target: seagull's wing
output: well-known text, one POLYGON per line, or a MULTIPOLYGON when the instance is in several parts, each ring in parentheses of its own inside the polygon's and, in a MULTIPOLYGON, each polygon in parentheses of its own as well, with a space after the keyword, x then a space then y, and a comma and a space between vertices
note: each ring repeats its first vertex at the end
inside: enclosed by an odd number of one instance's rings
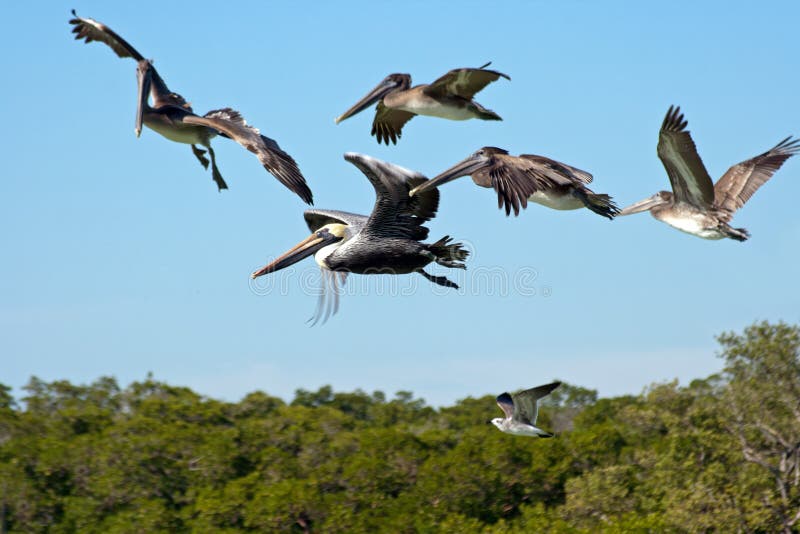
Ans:
POLYGON ((746 203, 759 187, 768 181, 787 159, 800 151, 800 140, 787 137, 770 150, 755 157, 732 166, 714 186, 715 205, 723 211, 726 217, 726 221, 730 219, 734 213, 746 203))
POLYGON ((305 203, 313 204, 313 196, 294 159, 280 148, 276 141, 260 134, 259 130, 247 124, 238 111, 228 108, 210 111, 203 118, 195 115, 188 116, 183 119, 185 123, 202 125, 218 131, 226 135, 257 156, 264 168, 288 188, 299 196, 305 203))
MULTIPOLYGON (((475 94, 482 90, 489 84, 497 80, 501 77, 511 80, 509 76, 500 72, 483 68, 459 68, 450 71, 436 80, 425 88, 424 92, 432 96, 455 95, 471 101, 475 94)), ((484 67, 490 65, 487 63, 484 67)))
POLYGON ((710 177, 698 153, 690 133, 685 129, 688 124, 679 108, 670 106, 661 127, 657 151, 658 155, 668 174, 676 200, 688 203, 699 208, 706 208, 714 203, 714 187, 710 177))
POLYGON ((513 402, 516 409, 514 413, 514 420, 528 424, 535 425, 538 415, 538 400, 546 396, 561 384, 559 381, 522 391, 513 395, 513 402))
POLYGON ((68 22, 73 25, 72 31, 75 35, 75 40, 84 39, 87 44, 93 41, 102 42, 109 46, 120 58, 130 57, 137 61, 145 59, 139 52, 126 41, 107 26, 93 19, 79 17, 73 8, 72 12, 73 18, 68 22))
POLYGON ((508 419, 512 418, 515 410, 514 403, 512 397, 509 393, 505 392, 495 398, 498 405, 502 410, 508 419))
POLYGON ((402 134, 401 129, 415 114, 410 112, 386 107, 381 100, 376 107, 376 112, 372 127, 371 135, 376 136, 378 142, 388 145, 390 140, 393 144, 397 144, 397 139, 401 138, 402 134))

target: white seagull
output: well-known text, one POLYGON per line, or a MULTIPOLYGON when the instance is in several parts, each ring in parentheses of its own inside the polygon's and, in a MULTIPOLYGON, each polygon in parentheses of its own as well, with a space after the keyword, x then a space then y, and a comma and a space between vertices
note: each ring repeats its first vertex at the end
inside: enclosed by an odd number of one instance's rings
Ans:
POLYGON ((525 390, 513 395, 506 392, 499 395, 495 400, 504 413, 506 418, 495 418, 490 421, 501 431, 512 435, 535 436, 546 438, 553 437, 554 435, 535 426, 538 414, 538 401, 549 394, 556 388, 561 385, 560 381, 525 390))

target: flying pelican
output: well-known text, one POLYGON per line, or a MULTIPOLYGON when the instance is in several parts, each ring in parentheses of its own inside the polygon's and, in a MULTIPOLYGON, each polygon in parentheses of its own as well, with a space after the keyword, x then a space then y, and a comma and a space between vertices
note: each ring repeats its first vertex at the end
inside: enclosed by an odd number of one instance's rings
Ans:
POLYGON ((684 232, 706 239, 716 240, 728 237, 742 242, 749 238, 749 232, 743 228, 733 228, 728 224, 736 211, 744 205, 761 185, 768 181, 787 159, 800 150, 800 141, 788 137, 766 152, 733 166, 714 185, 701 160, 679 107, 670 106, 660 130, 657 152, 668 174, 673 192, 661 191, 650 197, 624 208, 619 215, 627 215, 649 210, 653 217, 684 232))
POLYGON ((557 210, 570 210, 584 207, 611 220, 619 211, 609 195, 595 193, 585 186, 594 179, 591 174, 576 168, 542 156, 530 155, 510 156, 506 150, 494 147, 484 147, 449 169, 412 190, 410 194, 415 195, 460 177, 470 175, 475 183, 481 187, 494 188, 498 195, 498 208, 504 208, 508 216, 513 208, 515 216, 527 206, 527 202, 532 201, 557 210))
POLYGON ((548 438, 554 435, 535 426, 538 415, 538 401, 549 394, 562 383, 555 382, 522 391, 512 395, 506 392, 500 395, 495 400, 504 413, 506 418, 495 418, 490 421, 501 431, 512 435, 537 436, 543 438, 548 438))
POLYGON ((304 218, 312 234, 269 264, 253 273, 251 277, 256 278, 285 268, 313 254, 323 274, 323 287, 312 324, 327 318, 338 311, 339 286, 344 283, 348 273, 369 274, 404 274, 418 272, 433 283, 446 287, 457 288, 456 284, 443 276, 433 276, 422 269, 431 262, 451 268, 466 268, 463 262, 469 254, 460 243, 451 243, 451 238, 446 236, 432 244, 420 243, 428 237, 429 229, 422 225, 434 217, 438 207, 439 195, 436 189, 412 198, 408 195, 409 189, 428 179, 423 175, 368 156, 354 153, 345 153, 344 158, 364 173, 375 189, 376 201, 370 217, 346 212, 314 209, 305 211, 304 218))
POLYGON ((482 106, 473 100, 474 95, 491 83, 502 77, 511 80, 508 75, 484 68, 491 64, 487 63, 479 68, 462 68, 452 70, 432 83, 411 87, 411 74, 391 74, 352 107, 334 120, 337 124, 378 102, 372 128, 371 135, 376 136, 379 143, 383 142, 388 145, 390 138, 394 145, 401 136, 402 127, 415 115, 425 115, 454 120, 464 120, 475 118, 486 120, 502 120, 500 116, 482 106))
POLYGON ((247 124, 238 112, 228 107, 211 111, 201 117, 194 113, 189 103, 179 94, 170 91, 150 61, 146 59, 126 41, 104 24, 89 18, 81 18, 72 10, 74 18, 69 21, 76 40, 84 39, 86 43, 97 41, 105 43, 121 58, 132 57, 137 63, 138 97, 135 130, 137 137, 141 134, 142 123, 168 139, 181 143, 190 144, 193 152, 204 168, 208 169, 209 161, 205 156, 206 151, 195 146, 200 144, 206 148, 211 159, 212 176, 219 190, 228 188, 217 167, 215 155, 209 140, 218 135, 232 139, 256 155, 265 169, 307 203, 313 204, 312 194, 294 159, 282 150, 274 140, 260 134, 259 130, 247 124), (153 107, 148 103, 148 95, 153 99, 153 107))

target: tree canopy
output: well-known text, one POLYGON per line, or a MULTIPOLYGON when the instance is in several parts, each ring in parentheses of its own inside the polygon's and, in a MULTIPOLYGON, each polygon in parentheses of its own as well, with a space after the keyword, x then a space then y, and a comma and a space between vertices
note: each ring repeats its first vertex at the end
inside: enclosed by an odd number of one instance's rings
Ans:
POLYGON ((87 385, 31 379, 21 399, 14 399, 8 387, 0 384, 0 532, 390 532, 798 532, 800 507, 800 327, 783 324, 757 323, 738 333, 719 336, 724 371, 681 387, 677 382, 654 384, 638 395, 599 399, 594 390, 566 383, 543 402, 538 426, 557 431, 554 439, 521 438, 500 433, 486 421, 499 414, 492 395, 466 399, 436 410, 409 392, 337 392, 327 385, 316 391, 298 390, 291 403, 257 390, 235 403, 218 401, 150 378, 123 387, 107 376, 87 385))

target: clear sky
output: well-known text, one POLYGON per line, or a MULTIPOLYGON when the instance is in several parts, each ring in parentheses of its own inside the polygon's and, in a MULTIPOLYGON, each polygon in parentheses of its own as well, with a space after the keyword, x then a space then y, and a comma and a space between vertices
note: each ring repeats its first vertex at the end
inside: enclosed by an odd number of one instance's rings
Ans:
POLYGON ((316 207, 370 213, 375 195, 365 177, 341 157, 345 151, 362 152, 433 176, 485 144, 548 156, 594 173, 593 190, 612 194, 621 207, 669 186, 656 152, 658 129, 669 104, 681 105, 702 158, 715 179, 731 165, 765 151, 787 135, 800 134, 799 73, 797 66, 799 2, 780 2, 432 2, 133 2, 7 3, 0 64, 4 73, 0 239, 0 382, 19 388, 32 376, 85 383, 109 374, 126 384, 152 371, 156 378, 232 401, 257 388, 289 399, 296 388, 410 390, 434 404, 562 379, 612 395, 638 392, 653 381, 700 378, 720 369, 714 335, 763 319, 800 322, 800 212, 800 158, 791 159, 733 219, 751 232, 750 242, 707 241, 683 234, 643 214, 610 222, 586 210, 559 212, 532 205, 516 219, 497 210, 495 194, 464 178, 443 187, 439 216, 429 224, 432 240, 449 233, 473 250, 466 273, 434 267, 435 273, 453 275, 463 289, 446 292, 415 274, 393 278, 350 276, 339 315, 312 329, 304 322, 315 310, 318 269, 311 258, 282 274, 251 284, 248 274, 308 235, 301 201, 262 169, 255 158, 230 140, 215 140, 219 166, 231 189, 220 194, 187 146, 169 142, 149 129, 134 137, 135 62, 117 58, 105 45, 72 41, 69 8, 107 24, 152 59, 170 88, 184 96, 198 112, 232 106, 295 157, 315 194, 316 207), (379 146, 369 134, 373 114, 366 111, 336 126, 333 120, 390 72, 410 72, 415 83, 427 83, 453 68, 488 62, 513 78, 489 85, 476 99, 505 118, 503 122, 455 122, 419 116, 407 124, 398 146, 379 146))

